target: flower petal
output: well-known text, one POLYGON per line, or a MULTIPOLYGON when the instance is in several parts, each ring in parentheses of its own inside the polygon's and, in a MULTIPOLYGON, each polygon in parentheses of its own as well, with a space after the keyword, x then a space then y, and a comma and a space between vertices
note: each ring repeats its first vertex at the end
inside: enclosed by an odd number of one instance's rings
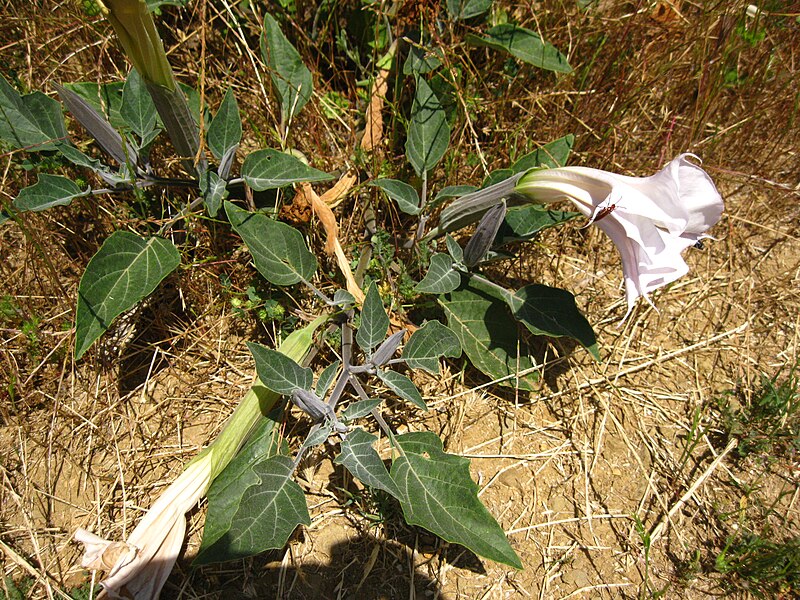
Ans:
POLYGON ((81 562, 81 566, 88 569, 110 571, 120 565, 129 563, 136 558, 137 550, 135 546, 122 542, 112 542, 98 536, 80 527, 74 534, 73 539, 83 544, 85 548, 84 555, 81 562))
POLYGON ((671 162, 677 163, 679 192, 682 205, 688 213, 689 217, 685 232, 695 234, 701 234, 718 222, 722 214, 724 207, 723 201, 712 180, 703 169, 686 159, 690 154, 682 154, 671 162))

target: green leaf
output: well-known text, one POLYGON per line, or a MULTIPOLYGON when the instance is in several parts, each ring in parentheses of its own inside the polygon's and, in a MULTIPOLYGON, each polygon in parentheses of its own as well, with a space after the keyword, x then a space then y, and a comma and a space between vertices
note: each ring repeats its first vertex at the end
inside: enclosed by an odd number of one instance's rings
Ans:
POLYGON ((420 368, 437 375, 440 371, 439 358, 443 356, 454 358, 461 355, 462 349, 458 337, 448 328, 437 321, 429 321, 413 333, 403 350, 402 357, 410 368, 415 369, 420 368))
POLYGON ((210 169, 206 169, 199 178, 199 185, 203 198, 204 204, 208 213, 212 218, 216 217, 223 201, 228 196, 227 187, 227 182, 223 179, 215 172, 210 169))
POLYGON ((123 87, 120 115, 135 133, 143 140, 151 136, 158 123, 156 108, 144 82, 136 70, 132 69, 123 87))
POLYGON ((446 242, 446 246, 449 254, 454 261, 459 263, 463 262, 463 249, 458 243, 450 234, 446 234, 445 238, 446 242))
POLYGON ((353 421, 368 414, 382 403, 382 399, 377 398, 373 399, 363 400, 351 403, 342 411, 341 418, 346 421, 353 421))
POLYGON ((321 423, 319 427, 310 431, 303 443, 299 451, 300 452, 304 452, 308 449, 325 443, 330 436, 333 430, 333 425, 332 421, 327 419, 321 423))
POLYGON ((477 190, 477 187, 472 185, 454 185, 452 186, 447 186, 438 192, 435 197, 435 202, 436 202, 451 198, 458 197, 477 190))
POLYGON ((89 191, 82 190, 72 181, 64 177, 41 173, 36 184, 22 189, 13 203, 15 207, 21 211, 42 211, 57 206, 70 204, 74 198, 87 195, 89 191))
POLYGON ((230 531, 232 521, 240 507, 243 495, 252 487, 260 484, 260 480, 252 468, 264 460, 281 452, 282 437, 281 429, 271 417, 265 416, 258 424, 244 446, 212 482, 207 494, 208 506, 201 547, 193 563, 199 565, 228 560, 235 557, 226 555, 224 543, 218 547, 214 544, 230 531))
POLYGON ((467 285, 439 299, 444 309, 448 326, 458 337, 464 352, 475 367, 493 379, 507 378, 501 384, 529 391, 535 390, 536 374, 530 373, 522 378, 514 375, 534 366, 528 345, 520 338, 518 323, 510 313, 506 302, 481 289, 467 285))
POLYGON ((512 297, 510 304, 515 316, 535 335, 545 335, 553 337, 570 337, 578 341, 589 350, 593 357, 600 360, 596 337, 590 324, 577 308, 574 296, 567 291, 539 284, 532 284, 519 289, 512 297))
POLYGON ((357 303, 354 296, 344 289, 338 289, 334 292, 333 303, 336 306, 343 306, 351 307, 357 303))
POLYGON ((419 391, 411 379, 404 375, 391 370, 378 370, 377 375, 385 385, 401 398, 409 401, 419 408, 427 411, 427 406, 422 397, 419 391))
POLYGON ((180 255, 176 247, 168 240, 156 237, 144 238, 126 231, 115 231, 105 242, 89 262, 79 284, 76 324, 75 360, 79 359, 97 338, 106 330, 117 316, 130 309, 153 291, 160 282, 180 264, 180 255))
POLYGON ((443 452, 441 440, 432 432, 417 432, 400 435, 395 438, 403 453, 394 460, 391 469, 392 478, 398 485, 403 495, 400 500, 407 523, 420 526, 449 542, 462 545, 478 555, 518 569, 522 568, 521 561, 511 546, 503 530, 480 501, 477 494, 478 486, 470 476, 468 459, 443 452))
POLYGON ((492 4, 492 0, 447 0, 447 9, 451 18, 455 20, 466 20, 482 14, 489 10, 492 4))
POLYGON ((446 113, 439 99, 428 84, 423 78, 418 77, 415 97, 412 106, 406 144, 406 154, 409 161, 417 173, 421 176, 436 165, 447 150, 450 140, 450 127, 447 121, 446 113))
POLYGON ((534 168, 546 167, 551 168, 556 168, 565 166, 574 145, 574 135, 570 134, 553 141, 530 153, 522 157, 515 162, 511 169, 513 175, 534 168))
POLYGON ((292 480, 293 462, 288 456, 274 455, 254 463, 243 465, 237 473, 232 464, 214 481, 209 492, 209 512, 202 546, 193 564, 201 565, 249 557, 268 550, 282 548, 298 524, 309 525, 311 521, 302 489, 292 480))
POLYGON ((162 6, 167 5, 182 7, 186 6, 190 0, 146 0, 146 4, 149 12, 154 12, 162 6))
POLYGON ((340 361, 336 360, 325 368, 319 376, 315 386, 315 393, 321 398, 323 399, 334 380, 338 372, 340 365, 340 361))
POLYGON ((360 428, 356 428, 347 434, 341 444, 341 452, 334 460, 335 464, 340 464, 344 466, 357 478, 366 485, 372 488, 382 489, 396 498, 401 499, 402 495, 400 491, 373 445, 378 438, 360 428))
POLYGON ((57 101, 38 91, 23 96, 0 74, 0 139, 15 148, 36 151, 54 150, 54 143, 67 137, 61 106, 57 101))
POLYGON ((430 49, 417 44, 413 44, 409 47, 408 56, 403 66, 403 75, 415 75, 426 74, 438 68, 441 64, 441 52, 438 48, 430 49))
POLYGON ((487 36, 482 38, 474 35, 468 35, 467 40, 470 44, 481 46, 487 46, 495 49, 507 51, 515 57, 531 65, 547 70, 564 73, 570 73, 572 69, 565 56, 552 45, 541 38, 538 33, 513 24, 506 23, 495 26, 487 31, 487 36))
POLYGON ((514 171, 509 168, 503 168, 491 172, 483 181, 481 185, 481 189, 486 189, 511 177, 514 175, 514 171))
POLYGON ((398 180, 384 178, 376 180, 370 184, 383 190, 389 198, 395 200, 400 210, 405 213, 411 215, 417 215, 420 211, 420 200, 419 196, 414 188, 406 183, 398 180))
POLYGON ((245 159, 240 173, 248 185, 256 191, 261 191, 283 187, 296 182, 331 180, 332 176, 306 165, 301 161, 293 156, 273 149, 263 149, 249 154, 245 159))
POLYGON ((298 52, 281 31, 280 26, 271 15, 267 14, 265 18, 264 27, 260 40, 262 57, 269 67, 273 85, 280 98, 282 123, 288 124, 292 117, 298 113, 308 101, 312 95, 313 85, 311 73, 304 64, 298 52))
MULTIPOLYGON (((23 103, 32 116, 34 122, 41 132, 51 140, 63 140, 67 139, 67 133, 61 106, 56 100, 38 91, 22 97, 23 103)), ((45 147, 39 146, 37 150, 43 150, 45 147)), ((51 149, 48 144, 47 149, 51 149)))
POLYGON ((102 173, 107 176, 110 175, 110 168, 102 163, 98 160, 88 156, 74 146, 67 142, 63 142, 56 144, 56 149, 68 160, 74 164, 91 170, 98 173, 102 173))
POLYGON ((127 128, 127 124, 121 115, 122 94, 125 82, 117 81, 104 84, 100 84, 93 82, 86 82, 64 83, 63 87, 73 92, 85 100, 97 111, 106 118, 113 128, 118 129, 127 128))
POLYGON ((246 342, 255 360, 258 377, 266 388, 280 394, 290 394, 298 388, 307 390, 311 389, 313 381, 313 372, 308 368, 302 367, 293 360, 280 352, 252 342, 246 342))
POLYGON ((369 351, 384 340, 389 327, 390 322, 383 305, 383 303, 375 283, 372 283, 367 292, 361 311, 361 321, 356 336, 356 341, 362 350, 369 351))
POLYGON ((238 105, 233 91, 229 87, 216 114, 210 123, 207 134, 207 141, 209 148, 217 160, 221 160, 224 155, 232 148, 240 143, 242 135, 242 125, 238 105))
POLYGON ((580 212, 551 210, 541 205, 532 204, 519 207, 513 207, 509 209, 495 239, 495 245, 501 245, 513 242, 530 240, 543 230, 568 221, 579 216, 580 212))
POLYGON ((251 253, 257 269, 265 279, 276 285, 283 286, 291 285, 302 280, 309 281, 318 267, 316 258, 308 249, 300 232, 290 226, 272 219, 262 214, 248 212, 226 201, 225 206, 227 215, 234 230, 241 236, 251 253))
POLYGON ((453 269, 453 259, 447 254, 441 253, 437 253, 431 256, 429 269, 424 278, 416 285, 415 290, 422 293, 443 294, 454 290, 458 288, 461 282, 461 274, 453 269))

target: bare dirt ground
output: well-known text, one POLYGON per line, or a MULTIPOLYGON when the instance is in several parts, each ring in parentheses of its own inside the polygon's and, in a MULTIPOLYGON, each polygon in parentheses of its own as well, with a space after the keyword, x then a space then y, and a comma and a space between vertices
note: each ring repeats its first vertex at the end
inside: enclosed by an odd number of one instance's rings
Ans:
MULTIPOLYGON (((633 3, 590 10, 547 3, 511 12, 530 27, 538 15, 551 40, 569 54, 577 73, 556 83, 528 69, 483 83, 487 104, 475 109, 473 126, 493 167, 506 166, 512 144, 527 139, 538 145, 572 132, 578 139, 572 163, 646 176, 684 149, 699 154, 726 201, 726 212, 703 247, 686 251, 691 272, 620 323, 625 310, 618 254, 601 232, 572 223, 546 233, 523 249, 508 275, 509 283, 543 282, 571 290, 597 332, 603 360, 595 363, 584 350, 556 341, 541 344, 541 389, 531 395, 493 384, 460 360, 448 362, 440 379, 421 373, 415 378, 431 410, 425 414, 397 408, 391 419, 404 430, 431 430, 443 436, 446 451, 469 457, 482 500, 506 531, 525 568, 520 571, 497 565, 403 523, 398 507, 381 505, 333 463, 335 448, 330 445, 302 465, 297 478, 306 491, 313 524, 297 531, 285 550, 237 562, 192 570, 202 530, 204 506, 192 511, 185 553, 166 585, 163 598, 445 598, 608 598, 749 596, 714 568, 728 538, 744 531, 772 531, 778 541, 800 535, 800 456, 791 452, 741 457, 724 421, 725 407, 748 405, 765 376, 788 372, 798 361, 800 305, 800 132, 797 107, 800 25, 789 7, 762 18, 767 36, 752 45, 735 37, 745 7, 633 3)), ((252 381, 253 364, 244 340, 269 337, 272 327, 237 315, 217 284, 222 271, 247 284, 247 255, 224 255, 224 243, 169 280, 156 299, 106 337, 84 361, 72 361, 74 304, 80 273, 106 235, 130 219, 123 202, 110 200, 30 215, 24 231, 11 222, 0 226, 2 295, 11 300, 0 324, 0 557, 7 591, 14 587, 27 598, 61 598, 90 581, 71 536, 78 526, 121 540, 190 458, 212 440, 252 381)), ((50 90, 50 81, 109 80, 127 69, 104 25, 83 23, 74 7, 44 1, 38 9, 7 2, 0 30, 4 67, 32 89, 50 90)), ((178 72, 195 84, 199 14, 191 9, 166 13, 165 37, 178 72)), ((224 89, 213 90, 236 56, 232 43, 209 33, 206 91, 217 103, 224 89)), ((1 156, 1 200, 7 202, 35 177, 15 166, 20 156, 1 156)), ((345 229, 358 239, 366 193, 353 195, 337 212, 345 229)), ((466 167, 440 174, 448 184, 480 182, 480 171, 466 167)), ((244 108, 252 91, 245 66, 232 79, 244 108)), ((472 146, 472 134, 467 127, 455 132, 452 152, 472 146)), ((199 239, 214 239, 214 224, 199 219, 193 232, 199 239)), ((352 137, 330 125, 346 155, 352 137)), ((332 144, 321 160, 333 168, 339 159, 332 144)), ((320 149, 302 136, 297 145, 309 155, 320 149)), ((298 42, 305 59, 314 56, 311 44, 298 42)), ((316 73, 321 90, 337 83, 316 73)))

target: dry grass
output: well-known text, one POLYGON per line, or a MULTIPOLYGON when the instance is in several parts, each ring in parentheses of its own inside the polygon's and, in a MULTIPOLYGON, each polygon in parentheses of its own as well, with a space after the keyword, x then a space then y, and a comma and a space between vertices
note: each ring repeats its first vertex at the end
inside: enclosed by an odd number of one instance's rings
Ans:
MULTIPOLYGON (((445 64, 460 71, 459 100, 470 119, 458 119, 449 156, 432 178, 442 185, 479 182, 485 165, 494 168, 571 131, 579 140, 571 162, 643 176, 682 150, 698 153, 726 199, 726 212, 705 249, 687 252, 692 273, 655 298, 658 311, 643 304, 622 327, 621 271, 611 242, 594 229, 559 228, 523 250, 509 280, 551 283, 573 291, 599 335, 602 363, 556 342, 543 348, 542 391, 527 397, 490 383, 457 361, 438 380, 422 374, 417 380, 432 408, 429 414, 398 414, 410 430, 429 429, 443 436, 447 450, 470 457, 482 500, 505 528, 526 569, 515 573, 403 524, 394 507, 377 503, 334 468, 330 451, 298 473, 312 512, 312 525, 298 532, 283 552, 192 571, 189 558, 179 563, 163 594, 170 598, 545 598, 648 597, 662 589, 668 597, 701 598, 720 594, 737 579, 720 575, 713 564, 729 537, 743 531, 771 534, 777 542, 800 534, 799 456, 788 452, 770 458, 737 457, 734 436, 725 436, 721 397, 751 403, 763 377, 797 365, 800 305, 800 139, 798 123, 800 25, 795 15, 743 19, 745 3, 604 3, 584 13, 571 3, 548 2, 509 9, 512 17, 567 50, 576 73, 556 79, 482 49, 445 48, 445 64), (763 27, 764 39, 745 40, 763 27)), ((198 219, 189 224, 203 251, 148 305, 80 362, 71 360, 74 299, 81 271, 108 233, 133 218, 126 198, 103 198, 29 217, 22 228, 6 223, 0 230, 3 312, 0 361, 0 553, 6 584, 29 587, 22 597, 61 598, 87 581, 70 534, 79 526, 119 539, 190 458, 213 438, 249 384, 253 366, 243 341, 272 336, 271 327, 235 315, 217 281, 229 274, 234 292, 243 290, 254 273, 215 223, 198 219)), ((276 105, 258 62, 256 14, 234 24, 228 2, 197 1, 188 10, 165 10, 162 29, 181 80, 203 88, 206 102, 215 108, 229 84, 246 110, 246 147, 275 146, 276 105)), ((3 72, 29 88, 51 90, 50 81, 115 80, 127 69, 102 21, 86 22, 71 5, 43 0, 38 7, 6 0, 0 32, 3 72)), ((339 23, 325 22, 311 38, 314 6, 299 3, 290 34, 315 76, 316 95, 290 133, 292 142, 321 168, 345 170, 358 143, 360 105, 355 82, 365 75, 343 60, 331 42, 339 23), (339 120, 323 117, 319 95, 336 90, 352 103, 339 120)), ((348 255, 356 254, 363 210, 373 197, 362 191, 336 209, 348 255)), ((14 154, 0 157, 0 201, 5 203, 33 180, 14 154)), ((401 160, 402 144, 389 136, 361 180, 401 160)), ((400 4, 396 24, 430 23, 437 4, 400 4)), ((203 508, 191 514, 188 557, 199 547, 203 508)), ((385 228, 401 226, 400 217, 380 212, 385 228)), ((401 105, 405 97, 390 85, 389 106, 401 105)), ((323 236, 314 234, 321 255, 323 236)))

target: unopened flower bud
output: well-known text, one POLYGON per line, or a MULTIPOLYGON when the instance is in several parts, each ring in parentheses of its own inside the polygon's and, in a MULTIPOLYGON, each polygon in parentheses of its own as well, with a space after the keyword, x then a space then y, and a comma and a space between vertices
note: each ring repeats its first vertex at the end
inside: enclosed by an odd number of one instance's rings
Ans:
POLYGON ((370 363, 376 366, 382 366, 390 360, 402 342, 402 341, 407 330, 404 329, 393 334, 381 344, 372 356, 370 363))
POLYGON ((505 218, 506 212, 506 205, 504 200, 489 209, 482 217, 472 237, 471 237, 464 250, 464 264, 471 268, 483 259, 493 243, 501 224, 505 218))

